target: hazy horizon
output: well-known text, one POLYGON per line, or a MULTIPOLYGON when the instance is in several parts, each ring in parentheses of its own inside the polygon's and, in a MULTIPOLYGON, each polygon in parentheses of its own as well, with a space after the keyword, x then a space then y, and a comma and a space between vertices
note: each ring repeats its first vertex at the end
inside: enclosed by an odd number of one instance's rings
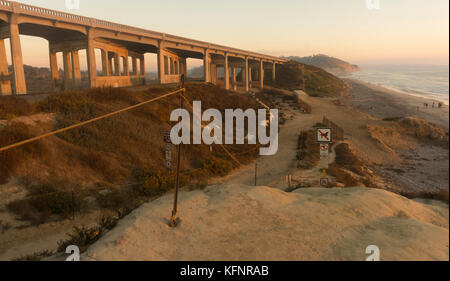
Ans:
MULTIPOLYGON (((387 64, 400 65, 449 65, 449 1, 445 0, 380 0, 380 9, 367 9, 365 0, 332 1, 318 0, 241 1, 231 0, 224 4, 203 0, 181 1, 145 1, 130 0, 126 2, 115 0, 80 1, 80 9, 66 9, 65 0, 23 0, 19 2, 106 20, 238 48, 278 56, 310 56, 316 54, 324 54, 359 65, 387 64)), ((42 67, 48 67, 48 44, 46 40, 37 37, 21 36, 25 64, 42 67)), ((156 70, 156 55, 146 55, 148 72, 156 70)), ((201 64, 201 60, 189 60, 189 67, 193 67, 201 64)), ((81 53, 82 67, 85 70, 85 54, 81 53)))

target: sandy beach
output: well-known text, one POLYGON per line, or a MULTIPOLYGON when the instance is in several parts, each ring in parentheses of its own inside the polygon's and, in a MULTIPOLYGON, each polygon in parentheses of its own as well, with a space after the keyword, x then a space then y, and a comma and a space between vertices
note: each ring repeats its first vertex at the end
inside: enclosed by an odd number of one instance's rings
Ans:
POLYGON ((373 116, 381 119, 414 116, 425 119, 442 127, 447 131, 449 130, 449 106, 444 104, 440 110, 438 106, 439 101, 406 94, 391 90, 375 84, 364 82, 360 80, 348 78, 344 80, 351 86, 349 93, 341 99, 356 109, 373 116), (423 105, 428 102, 428 109, 423 105), (435 102, 435 108, 431 107, 435 102))
MULTIPOLYGON (((449 189, 449 157, 448 142, 449 120, 449 106, 444 104, 442 108, 437 107, 438 101, 397 92, 380 86, 355 79, 345 79, 350 87, 349 93, 341 98, 342 102, 357 110, 379 119, 387 120, 408 117, 424 119, 444 129, 447 134, 447 142, 440 146, 426 140, 405 138, 401 135, 393 136, 392 131, 381 136, 384 142, 399 156, 401 161, 389 165, 377 166, 377 170, 387 182, 391 182, 395 189, 408 189, 404 191, 433 192, 449 189), (387 138, 393 138, 389 144, 387 138), (428 109, 423 105, 428 102, 428 109), (436 107, 431 107, 434 102, 436 107)), ((392 126, 390 121, 380 126, 387 128, 392 126)))

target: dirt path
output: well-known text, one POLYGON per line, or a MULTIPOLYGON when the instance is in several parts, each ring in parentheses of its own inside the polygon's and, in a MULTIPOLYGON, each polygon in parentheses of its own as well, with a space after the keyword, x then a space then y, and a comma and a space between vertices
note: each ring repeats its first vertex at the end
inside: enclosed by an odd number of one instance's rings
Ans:
MULTIPOLYGON (((308 97, 303 91, 296 91, 296 94, 311 105, 313 109, 312 114, 304 114, 296 110, 291 107, 286 110, 286 114, 293 116, 280 128, 279 139, 279 146, 277 154, 272 156, 263 156, 258 159, 257 185, 261 185, 280 188, 281 187, 286 188, 287 184, 284 178, 289 175, 308 181, 318 180, 321 174, 321 169, 317 167, 310 170, 300 170, 296 168, 296 155, 298 138, 300 131, 311 129, 313 125, 322 122, 324 115, 335 122, 345 130, 346 134, 346 138, 350 139, 359 153, 366 161, 371 162, 383 163, 392 160, 391 155, 387 156, 370 136, 366 127, 367 124, 372 124, 379 123, 379 120, 349 107, 334 104, 335 98, 314 98, 308 97)), ((211 184, 237 184, 254 185, 255 181, 255 163, 244 166, 225 177, 213 180, 211 184)), ((333 157, 331 154, 328 163, 333 162, 333 157)))

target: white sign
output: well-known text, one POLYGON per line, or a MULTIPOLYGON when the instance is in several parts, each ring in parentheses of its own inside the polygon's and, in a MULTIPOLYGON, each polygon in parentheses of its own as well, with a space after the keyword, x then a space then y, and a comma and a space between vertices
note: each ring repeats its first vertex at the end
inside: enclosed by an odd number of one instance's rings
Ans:
POLYGON ((329 145, 327 144, 320 144, 320 156, 323 157, 328 157, 329 153, 329 145))
POLYGON ((330 128, 316 128, 316 141, 320 143, 331 143, 332 141, 332 129, 330 128))

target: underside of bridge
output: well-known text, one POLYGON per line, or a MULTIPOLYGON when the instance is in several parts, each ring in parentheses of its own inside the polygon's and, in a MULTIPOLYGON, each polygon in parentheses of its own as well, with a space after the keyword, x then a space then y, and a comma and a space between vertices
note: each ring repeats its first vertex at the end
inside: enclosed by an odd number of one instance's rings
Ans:
POLYGON ((194 45, 186 37, 175 40, 165 40, 164 35, 160 38, 153 38, 137 34, 120 32, 125 26, 118 25, 117 30, 111 28, 114 24, 101 21, 106 27, 99 27, 93 23, 93 19, 86 18, 8 1, 0 1, 0 95, 27 94, 20 35, 36 36, 47 40, 49 45, 49 57, 52 81, 55 89, 77 89, 81 87, 81 76, 79 52, 85 49, 87 59, 89 87, 120 87, 146 83, 145 53, 153 53, 157 55, 158 80, 160 84, 179 83, 182 76, 187 74, 186 58, 203 59, 204 81, 215 84, 222 84, 227 89, 241 89, 248 91, 252 86, 263 87, 265 69, 269 69, 274 80, 276 65, 279 61, 247 56, 243 54, 194 45), (10 38, 13 71, 9 74, 5 44, 6 38, 10 38), (57 53, 62 53, 64 73, 62 78, 58 68, 57 53), (96 65, 96 53, 101 55, 101 65, 96 65), (223 78, 219 80, 218 69, 222 68, 223 78), (71 21, 54 19, 63 16, 71 21))

